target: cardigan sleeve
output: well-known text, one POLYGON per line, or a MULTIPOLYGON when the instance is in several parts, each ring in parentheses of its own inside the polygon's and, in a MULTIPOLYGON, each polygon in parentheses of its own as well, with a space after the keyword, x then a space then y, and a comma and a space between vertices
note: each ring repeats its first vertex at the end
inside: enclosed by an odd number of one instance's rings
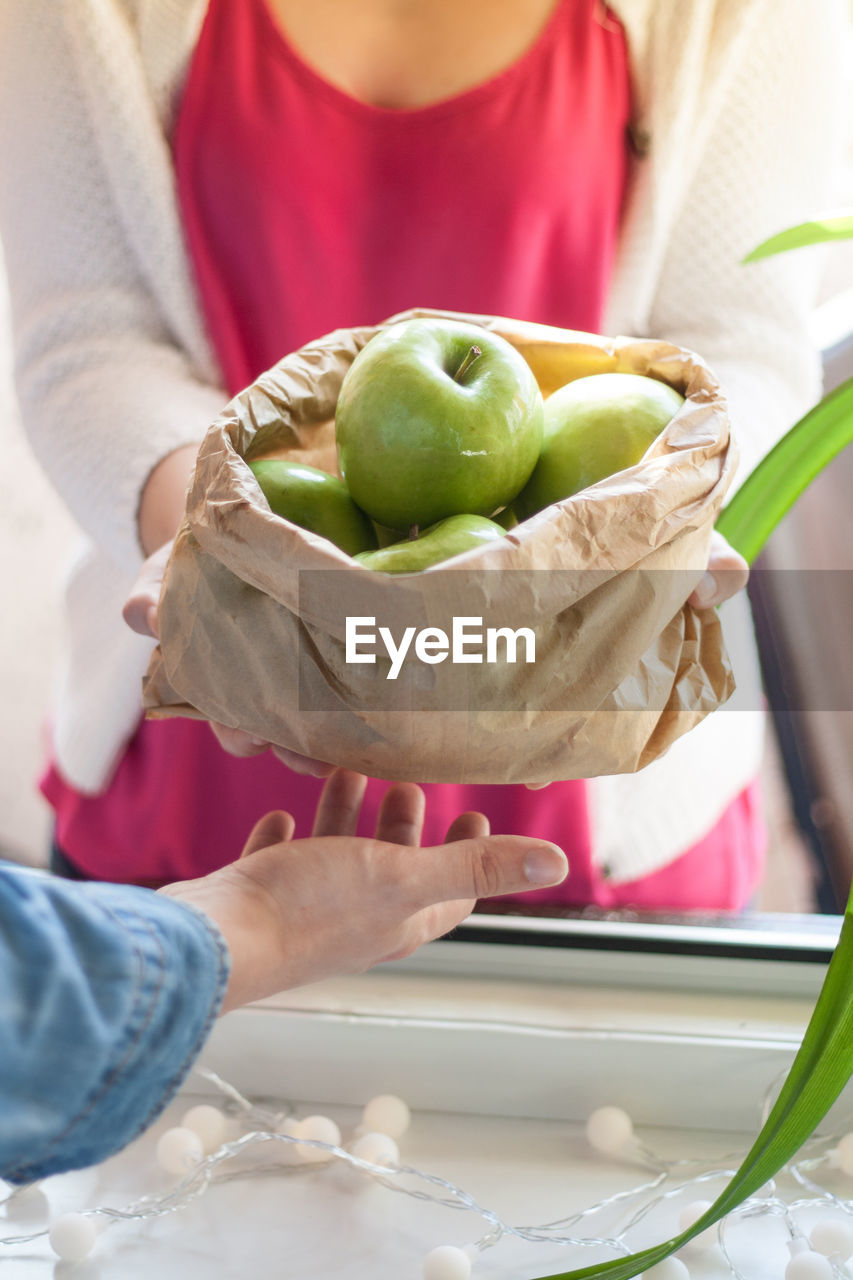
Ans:
MULTIPOLYGON (((17 390, 25 429, 44 469, 86 533, 130 574, 142 559, 135 519, 143 485, 156 463, 179 446, 199 441, 227 397, 188 349, 156 290, 164 281, 185 300, 191 291, 183 261, 178 236, 149 235, 150 262, 133 239, 134 208, 168 207, 174 198, 164 138, 155 137, 162 164, 153 166, 124 127, 113 102, 98 99, 99 85, 111 66, 111 81, 126 84, 127 110, 151 111, 139 133, 154 133, 155 111, 142 95, 141 72, 134 81, 133 46, 127 18, 115 4, 61 3, 56 0, 0 0, 0 232, 10 290, 17 390), (105 158, 104 137, 112 139, 112 154, 105 158)), ((207 347, 196 315, 199 350, 207 347)))
POLYGON ((69 883, 19 868, 0 867, 0 1139, 0 1176, 12 1182, 26 1182, 97 1162, 119 1150, 149 1126, 177 1090, 206 1041, 224 995, 230 963, 227 947, 212 921, 170 898, 134 886, 69 883))
POLYGON ((768 235, 829 208, 843 153, 841 123, 849 119, 851 104, 846 90, 844 55, 849 39, 849 15, 842 0, 825 0, 819 16, 800 0, 774 0, 761 6, 751 36, 731 53, 724 92, 718 96, 711 119, 697 118, 704 141, 698 157, 685 157, 693 172, 674 221, 651 309, 648 331, 698 352, 716 372, 728 399, 741 458, 737 479, 740 483, 787 429, 820 397, 821 371, 809 328, 824 250, 802 250, 748 266, 741 259, 768 235))

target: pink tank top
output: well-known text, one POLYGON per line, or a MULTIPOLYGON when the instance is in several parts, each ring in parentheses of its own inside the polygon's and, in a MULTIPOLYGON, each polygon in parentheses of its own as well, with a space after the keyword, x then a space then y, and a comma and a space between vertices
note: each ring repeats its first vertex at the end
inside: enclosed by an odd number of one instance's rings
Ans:
MULTIPOLYGON (((307 65, 278 28, 264 0, 210 0, 185 89, 173 145, 181 211, 204 314, 230 393, 236 393, 287 352, 337 327, 373 323, 414 305, 499 314, 597 331, 616 241, 626 176, 629 79, 624 34, 599 0, 559 0, 537 38, 510 67, 470 90, 421 109, 391 110, 367 105, 334 86, 307 65)), ((207 727, 193 721, 143 722, 104 797, 78 797, 53 770, 44 787, 57 809, 57 838, 66 854, 91 875, 152 881, 199 875, 235 857, 254 820, 268 808, 287 808, 297 820, 296 836, 307 835, 321 782, 292 774, 270 756, 239 762, 223 754, 207 727)), ((554 840, 566 850, 573 871, 563 887, 523 896, 525 900, 612 904, 618 898, 593 870, 584 783, 566 782, 533 793, 519 786, 428 785, 425 843, 438 843, 455 814, 472 808, 487 812, 494 832, 520 832, 554 840)), ((653 893, 649 906, 686 906, 703 878, 695 863, 669 898, 653 893)), ((385 783, 369 783, 360 831, 370 833, 385 783)))
POLYGON ((629 91, 625 37, 598 0, 558 0, 547 23, 525 53, 505 71, 464 93, 418 110, 390 110, 367 105, 335 87, 311 69, 291 47, 263 0, 211 1, 186 87, 175 142, 181 211, 209 328, 231 392, 239 390, 288 351, 338 327, 373 323, 414 305, 499 314, 586 329, 597 329, 611 267, 625 182, 629 91))

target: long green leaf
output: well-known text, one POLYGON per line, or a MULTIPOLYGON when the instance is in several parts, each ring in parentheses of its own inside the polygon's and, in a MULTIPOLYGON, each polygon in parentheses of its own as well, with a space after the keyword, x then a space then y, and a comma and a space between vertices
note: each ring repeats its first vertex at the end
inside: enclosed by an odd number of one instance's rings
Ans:
POLYGON ((775 1104, 743 1164, 713 1205, 686 1231, 662 1243, 628 1256, 574 1270, 548 1275, 540 1280, 590 1280, 594 1277, 610 1280, 628 1280, 664 1260, 734 1209, 775 1175, 795 1154, 825 1116, 853 1074, 853 894, 851 890, 838 943, 802 1043, 775 1104))
POLYGON ((853 440, 853 377, 841 384, 793 426, 753 471, 717 520, 716 529, 752 564, 771 533, 803 491, 824 467, 853 440))
MULTIPOLYGON (((839 940, 801 1046, 773 1108, 742 1165, 713 1205, 687 1230, 658 1245, 608 1262, 550 1275, 540 1280, 630 1280, 670 1256, 739 1206, 790 1161, 830 1109, 853 1074, 853 892, 851 888, 839 940)), ((771 533, 815 476, 853 440, 853 377, 836 388, 796 424, 754 470, 717 521, 717 529, 752 564, 771 533)), ((753 251, 744 261, 754 261, 791 248, 853 236, 853 214, 816 219, 776 235, 753 251)))
POLYGON ((853 212, 832 213, 788 228, 772 236, 760 244, 743 259, 743 263, 751 263, 789 250, 853 237, 853 212))

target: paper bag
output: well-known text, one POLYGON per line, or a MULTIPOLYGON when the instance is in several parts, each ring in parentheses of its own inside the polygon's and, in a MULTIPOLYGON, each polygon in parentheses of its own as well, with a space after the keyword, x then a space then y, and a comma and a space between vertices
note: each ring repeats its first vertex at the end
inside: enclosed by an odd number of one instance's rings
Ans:
POLYGON ((714 376, 697 356, 662 342, 604 338, 494 317, 460 316, 506 337, 528 361, 545 395, 578 376, 611 370, 648 374, 674 385, 687 399, 638 465, 598 483, 525 521, 496 544, 414 575, 372 573, 330 543, 272 514, 245 460, 265 456, 291 457, 336 473, 333 414, 344 373, 377 327, 335 331, 288 356, 233 400, 205 436, 190 487, 186 513, 167 568, 160 604, 160 639, 143 686, 148 714, 201 716, 219 721, 296 752, 386 779, 500 784, 589 777, 639 770, 728 698, 734 686, 716 614, 684 604, 705 568, 711 531, 735 468, 725 401, 714 376), (408 630, 410 648, 398 658, 408 630))

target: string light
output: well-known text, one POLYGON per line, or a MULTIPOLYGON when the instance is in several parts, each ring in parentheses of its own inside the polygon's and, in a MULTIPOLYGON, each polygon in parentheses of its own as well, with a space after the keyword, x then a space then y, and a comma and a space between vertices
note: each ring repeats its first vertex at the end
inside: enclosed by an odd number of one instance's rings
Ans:
MULTIPOLYGON (((692 1202, 683 1208, 678 1219, 679 1232, 683 1232, 692 1227, 711 1207, 712 1201, 703 1199, 692 1202)), ((715 1246, 717 1238, 715 1227, 710 1227, 692 1240, 685 1248, 691 1252, 701 1252, 709 1250, 715 1246)))
POLYGON ((808 1242, 799 1236, 790 1241, 788 1246, 791 1255, 785 1269, 785 1280, 833 1280, 834 1273, 832 1265, 827 1257, 810 1249, 808 1242))
POLYGON ((471 1257, 467 1251, 454 1246, 444 1245, 437 1247, 427 1254, 424 1260, 423 1273, 424 1280, 468 1280, 471 1274, 471 1257))
POLYGON ((48 1234, 50 1245, 61 1260, 73 1263, 81 1261, 89 1255, 95 1243, 97 1234, 95 1226, 91 1219, 80 1213, 67 1213, 55 1219, 51 1225, 48 1234))
POLYGON ((370 1100, 364 1108, 361 1123, 365 1130, 383 1133, 396 1140, 403 1136, 409 1128, 411 1115, 408 1105, 396 1095, 380 1095, 370 1100))
MULTIPOLYGON (((0 1245, 27 1244, 46 1236, 58 1257, 69 1263, 82 1261, 93 1249, 101 1230, 121 1222, 141 1221, 180 1211, 214 1185, 254 1174, 254 1169, 227 1169, 228 1162, 263 1144, 276 1143, 281 1159, 278 1165, 263 1164, 256 1172, 297 1176, 319 1163, 340 1162, 390 1189, 421 1201, 478 1215, 489 1229, 466 1247, 440 1243, 423 1258, 423 1280, 468 1280, 478 1256, 506 1236, 530 1243, 578 1249, 599 1248, 624 1257, 634 1250, 625 1237, 654 1212, 710 1182, 733 1177, 733 1168, 704 1169, 676 1185, 663 1185, 701 1160, 663 1160, 636 1138, 632 1119, 620 1106, 599 1106, 589 1117, 585 1131, 591 1147, 600 1154, 654 1166, 655 1176, 632 1189, 621 1191, 564 1218, 537 1225, 512 1225, 445 1178, 401 1164, 396 1138, 403 1136, 411 1121, 408 1105, 394 1094, 370 1099, 346 1148, 338 1126, 330 1117, 314 1114, 298 1120, 290 1104, 251 1102, 217 1074, 200 1067, 198 1073, 215 1085, 225 1099, 225 1111, 205 1103, 188 1109, 179 1125, 164 1132, 157 1143, 156 1158, 161 1167, 180 1176, 180 1181, 164 1194, 145 1196, 123 1209, 102 1206, 83 1213, 63 1214, 41 1230, 0 1239, 0 1245), (618 1233, 611 1236, 577 1236, 564 1233, 593 1216, 633 1202, 637 1207, 618 1233), (234 1115, 248 1131, 229 1141, 222 1141, 232 1127, 234 1115)), ((782 1216, 788 1228, 790 1257, 784 1280, 832 1280, 853 1252, 853 1224, 838 1216, 814 1224, 808 1237, 796 1225, 799 1212, 830 1207, 853 1219, 853 1204, 820 1186, 810 1175, 822 1165, 844 1171, 848 1158, 853 1169, 853 1133, 836 1140, 816 1135, 803 1146, 798 1160, 783 1171, 816 1194, 787 1203, 778 1197, 772 1181, 721 1221, 690 1244, 698 1250, 717 1244, 734 1280, 745 1280, 730 1256, 725 1231, 736 1217, 782 1216)), ((645 1272, 645 1280, 691 1280, 683 1257, 672 1257, 645 1272)), ((681 1231, 694 1224, 711 1205, 711 1200, 691 1199, 677 1214, 681 1231)), ((0 1204, 24 1203, 37 1184, 12 1190, 0 1204)))
POLYGON ((159 1138, 156 1149, 156 1160, 164 1171, 175 1174, 184 1174, 195 1165, 200 1163, 205 1153, 202 1141, 198 1134, 190 1128, 175 1127, 167 1130, 159 1138))
POLYGON ((394 1139, 382 1132, 366 1132, 359 1135, 349 1146, 349 1150, 353 1155, 370 1164, 377 1165, 398 1165, 400 1157, 399 1149, 394 1139))
POLYGON ((586 1126, 586 1134, 589 1144, 599 1153, 609 1156, 617 1156, 627 1151, 634 1137, 633 1123, 629 1115, 620 1107, 608 1105, 594 1110, 589 1117, 586 1126))
POLYGON ((298 1122, 292 1132, 298 1143, 296 1150, 300 1161, 307 1164, 324 1163, 332 1158, 331 1153, 334 1148, 340 1147, 341 1137, 339 1128, 333 1120, 323 1115, 311 1115, 298 1122))
POLYGON ((809 1237, 812 1248, 819 1253, 843 1263, 853 1255, 853 1226, 839 1220, 828 1220, 817 1224, 812 1229, 809 1237))
POLYGON ((208 1155, 220 1147, 225 1139, 227 1128, 227 1119, 219 1108, 206 1104, 200 1104, 189 1109, 183 1116, 179 1127, 193 1131, 201 1141, 204 1155, 208 1155))

